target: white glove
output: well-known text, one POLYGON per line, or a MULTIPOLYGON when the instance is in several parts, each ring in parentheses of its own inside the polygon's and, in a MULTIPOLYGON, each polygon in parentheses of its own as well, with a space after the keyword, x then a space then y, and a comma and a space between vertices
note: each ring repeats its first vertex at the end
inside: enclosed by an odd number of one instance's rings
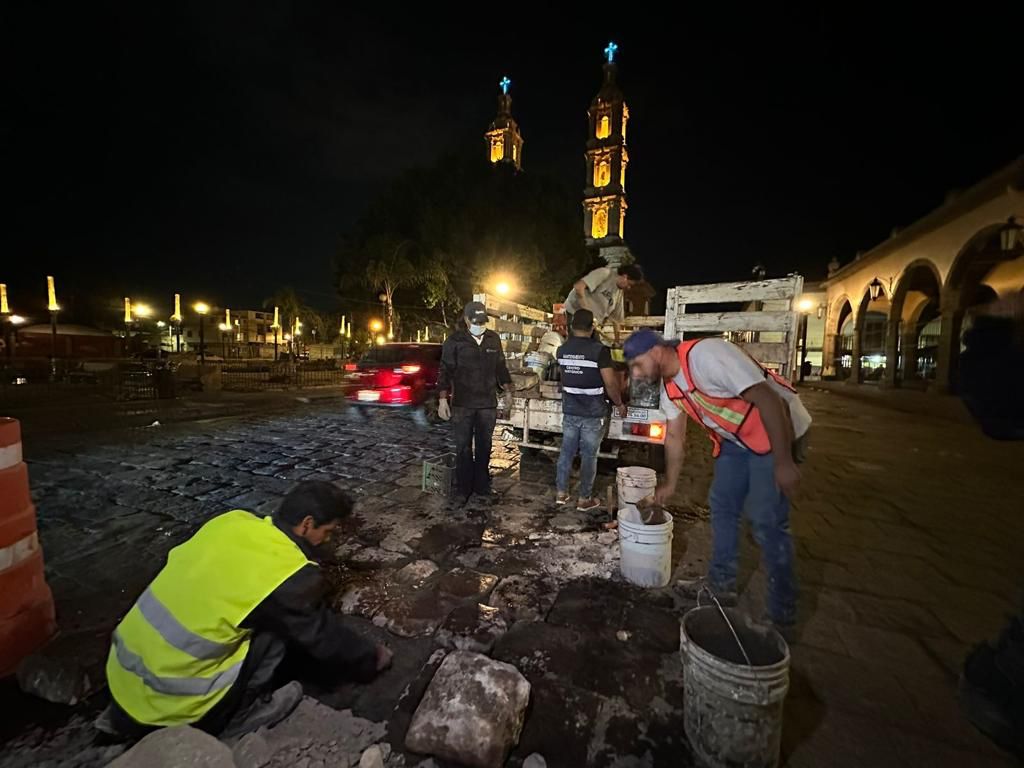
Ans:
POLYGON ((451 418, 451 409, 447 398, 440 398, 438 402, 438 407, 437 412, 440 419, 447 421, 451 418))

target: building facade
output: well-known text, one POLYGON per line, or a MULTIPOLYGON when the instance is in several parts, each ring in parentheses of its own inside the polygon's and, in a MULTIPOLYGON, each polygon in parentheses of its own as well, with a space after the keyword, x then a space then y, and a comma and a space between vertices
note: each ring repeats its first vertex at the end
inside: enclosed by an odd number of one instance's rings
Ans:
POLYGON ((895 230, 888 240, 844 265, 831 264, 825 286, 827 291, 824 354, 825 373, 857 383, 876 381, 883 385, 926 388, 942 391, 955 389, 964 336, 980 313, 1013 314, 1020 323, 1024 317, 1024 240, 1019 222, 1024 220, 1024 156, 964 192, 949 195, 942 206, 904 229, 895 230))

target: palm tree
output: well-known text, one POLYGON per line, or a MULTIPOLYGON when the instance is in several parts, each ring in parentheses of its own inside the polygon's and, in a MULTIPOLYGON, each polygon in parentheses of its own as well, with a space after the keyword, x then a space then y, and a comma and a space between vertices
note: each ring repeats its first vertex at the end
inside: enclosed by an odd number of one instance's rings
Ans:
POLYGON ((380 292, 381 300, 385 304, 386 324, 389 334, 394 334, 394 315, 393 298, 396 290, 423 282, 423 275, 413 262, 405 256, 407 248, 416 244, 410 239, 400 240, 391 236, 384 235, 371 238, 367 243, 366 247, 369 257, 361 281, 374 290, 380 292))

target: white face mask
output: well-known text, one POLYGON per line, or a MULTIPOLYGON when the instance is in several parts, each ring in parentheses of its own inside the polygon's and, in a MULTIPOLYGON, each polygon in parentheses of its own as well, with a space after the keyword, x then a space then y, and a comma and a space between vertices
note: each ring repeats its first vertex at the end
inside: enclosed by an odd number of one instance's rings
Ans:
POLYGON ((471 334, 475 336, 479 336, 483 335, 486 330, 486 326, 481 325, 469 324, 469 330, 471 334))

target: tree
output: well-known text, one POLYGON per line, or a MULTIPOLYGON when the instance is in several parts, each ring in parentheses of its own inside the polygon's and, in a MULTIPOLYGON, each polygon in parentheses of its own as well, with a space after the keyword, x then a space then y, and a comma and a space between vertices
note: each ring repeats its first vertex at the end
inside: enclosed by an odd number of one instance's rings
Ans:
POLYGON ((506 167, 494 167, 476 158, 443 157, 434 167, 410 170, 398 177, 379 196, 346 239, 336 261, 338 291, 354 302, 374 299, 365 292, 366 287, 385 293, 387 306, 431 307, 446 321, 448 311, 457 308, 499 274, 509 274, 520 287, 519 301, 544 307, 562 299, 590 259, 583 243, 580 205, 561 186, 539 174, 515 173, 506 167), (392 290, 385 290, 385 275, 392 290))
POLYGON ((394 334, 395 326, 394 297, 396 290, 416 285, 422 282, 422 275, 415 265, 406 255, 408 250, 416 245, 412 239, 399 239, 390 235, 379 235, 370 238, 365 245, 368 257, 362 279, 366 285, 384 297, 385 311, 385 326, 390 334, 394 334))

